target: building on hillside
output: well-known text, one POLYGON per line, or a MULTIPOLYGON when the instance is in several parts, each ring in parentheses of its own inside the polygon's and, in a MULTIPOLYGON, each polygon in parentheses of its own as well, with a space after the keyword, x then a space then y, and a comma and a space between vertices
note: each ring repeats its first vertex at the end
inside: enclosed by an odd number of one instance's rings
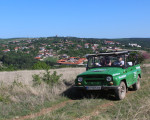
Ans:
POLYGON ((85 43, 84 46, 84 48, 89 48, 89 43, 85 43))
POLYGON ((91 46, 91 49, 94 51, 96 51, 97 47, 95 46, 91 46))
POLYGON ((82 48, 82 46, 78 44, 77 47, 78 48, 82 48))
POLYGON ((59 57, 64 59, 66 58, 68 58, 70 57, 66 54, 64 54, 59 57))
POLYGON ((21 48, 19 47, 15 47, 14 50, 17 51, 21 48))
POLYGON ((56 62, 59 64, 72 65, 83 65, 83 62, 87 60, 86 58, 85 58, 71 57, 67 59, 61 59, 56 62))
POLYGON ((129 46, 136 47, 140 47, 138 48, 142 47, 136 43, 129 43, 129 46))
POLYGON ((10 51, 10 49, 4 49, 6 50, 2 50, 4 53, 5 51, 5 53, 10 51))
POLYGON ((116 43, 112 41, 106 41, 105 39, 104 44, 107 44, 112 45, 116 43))
POLYGON ((120 45, 122 43, 116 42, 117 45, 120 45))

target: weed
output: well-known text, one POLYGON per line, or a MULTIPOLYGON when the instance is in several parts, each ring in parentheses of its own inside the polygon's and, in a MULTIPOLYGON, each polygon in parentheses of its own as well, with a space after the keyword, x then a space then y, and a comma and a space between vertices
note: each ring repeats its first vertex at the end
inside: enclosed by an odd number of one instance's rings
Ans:
POLYGON ((50 72, 47 68, 44 74, 43 72, 43 74, 41 78, 40 75, 35 74, 31 77, 33 77, 33 85, 39 85, 43 82, 42 81, 51 86, 52 86, 57 83, 58 83, 62 75, 63 74, 57 75, 57 73, 55 70, 51 75, 50 72))
POLYGON ((9 96, 0 95, 0 102, 7 103, 11 102, 10 101, 9 96))
POLYGON ((22 82, 17 81, 19 80, 14 80, 12 84, 12 86, 14 86, 23 87, 23 86, 22 82))
POLYGON ((33 76, 32 74, 33 82, 33 86, 41 85, 42 81, 39 75, 38 74, 34 74, 33 76))

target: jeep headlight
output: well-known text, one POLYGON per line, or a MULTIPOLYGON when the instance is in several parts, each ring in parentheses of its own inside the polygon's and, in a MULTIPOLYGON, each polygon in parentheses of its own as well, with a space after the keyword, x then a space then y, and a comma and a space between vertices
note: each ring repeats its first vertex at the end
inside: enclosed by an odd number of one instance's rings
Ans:
POLYGON ((112 77, 111 76, 107 76, 106 79, 108 82, 112 81, 112 77))
POLYGON ((81 77, 79 77, 78 80, 78 82, 82 82, 83 78, 81 77))

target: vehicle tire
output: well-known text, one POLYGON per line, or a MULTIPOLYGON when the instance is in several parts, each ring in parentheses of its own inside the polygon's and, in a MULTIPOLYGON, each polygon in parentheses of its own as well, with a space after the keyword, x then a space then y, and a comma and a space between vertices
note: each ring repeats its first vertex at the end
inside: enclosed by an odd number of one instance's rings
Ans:
POLYGON ((133 86, 133 90, 135 90, 135 91, 139 89, 140 89, 140 78, 138 77, 137 81, 133 86))
POLYGON ((127 89, 126 86, 125 82, 122 81, 120 84, 119 89, 115 90, 116 99, 119 100, 121 100, 125 98, 127 89))

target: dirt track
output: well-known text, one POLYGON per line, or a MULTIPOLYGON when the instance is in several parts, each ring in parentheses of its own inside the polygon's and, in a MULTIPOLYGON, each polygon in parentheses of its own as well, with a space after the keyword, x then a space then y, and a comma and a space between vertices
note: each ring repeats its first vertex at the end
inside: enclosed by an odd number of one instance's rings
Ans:
POLYGON ((41 111, 30 115, 23 116, 19 118, 15 118, 12 120, 21 120, 30 119, 43 115, 53 111, 62 107, 63 107, 70 102, 74 102, 71 100, 67 100, 69 101, 65 101, 56 105, 49 108, 42 109, 41 111))

